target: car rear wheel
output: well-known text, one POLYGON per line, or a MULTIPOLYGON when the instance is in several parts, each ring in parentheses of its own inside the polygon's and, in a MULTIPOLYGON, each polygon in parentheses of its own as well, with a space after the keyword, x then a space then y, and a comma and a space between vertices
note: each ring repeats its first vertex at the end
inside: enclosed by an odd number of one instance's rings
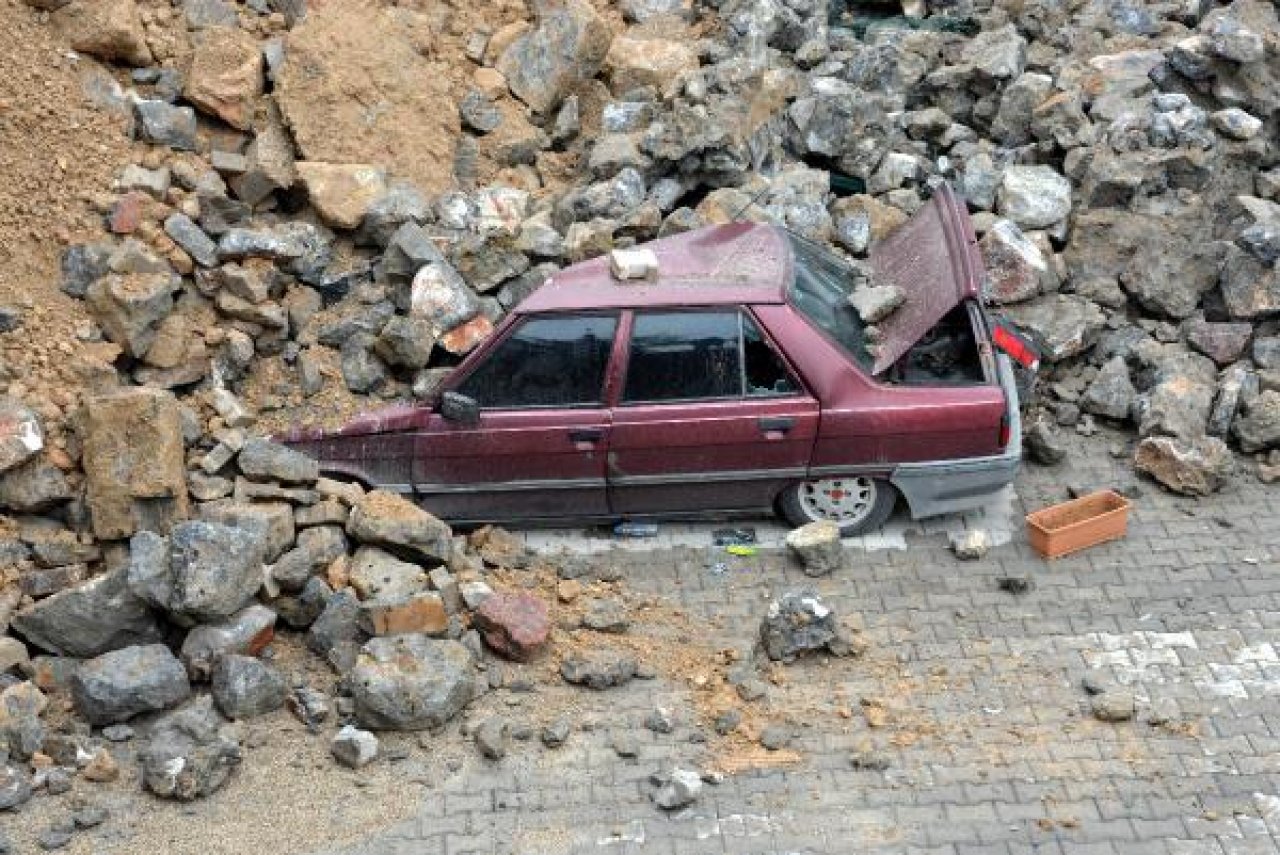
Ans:
POLYGON ((878 528, 890 517, 896 503, 897 491, 886 481, 865 476, 844 476, 801 482, 786 490, 781 496, 780 505, 783 514, 792 525, 798 526, 821 520, 829 520, 839 524, 842 536, 852 536, 878 528))

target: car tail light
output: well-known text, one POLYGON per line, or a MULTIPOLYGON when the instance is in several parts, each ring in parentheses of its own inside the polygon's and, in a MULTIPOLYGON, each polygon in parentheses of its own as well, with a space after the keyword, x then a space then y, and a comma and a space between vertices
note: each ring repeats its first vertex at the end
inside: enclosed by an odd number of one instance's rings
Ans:
POLYGON ((1003 322, 995 322, 992 329, 992 338, 993 344, 1025 368, 1032 370, 1038 369, 1040 358, 1039 349, 1027 338, 1003 322))

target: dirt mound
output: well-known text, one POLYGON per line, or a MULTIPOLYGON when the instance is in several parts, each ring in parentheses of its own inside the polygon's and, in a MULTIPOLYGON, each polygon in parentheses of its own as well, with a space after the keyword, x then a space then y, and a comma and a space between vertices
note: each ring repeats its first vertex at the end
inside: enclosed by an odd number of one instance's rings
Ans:
POLYGON ((71 53, 50 28, 38 22, 35 11, 15 0, 0 0, 0 172, 5 178, 0 184, 0 303, 18 307, 22 326, 0 336, 1 380, 10 381, 9 393, 25 390, 29 401, 38 406, 52 425, 51 408, 70 401, 61 385, 70 379, 72 357, 82 349, 75 326, 89 318, 81 303, 59 292, 59 257, 63 244, 101 234, 101 221, 90 205, 94 196, 109 190, 114 175, 131 160, 130 143, 123 129, 124 118, 95 106, 85 95, 84 79, 106 73, 91 60, 71 53))
POLYGON ((279 101, 303 157, 314 161, 375 163, 435 194, 447 188, 451 182, 455 141, 459 132, 459 122, 445 61, 431 57, 435 40, 431 27, 432 15, 359 2, 320 5, 288 37, 286 62, 278 89, 279 101))

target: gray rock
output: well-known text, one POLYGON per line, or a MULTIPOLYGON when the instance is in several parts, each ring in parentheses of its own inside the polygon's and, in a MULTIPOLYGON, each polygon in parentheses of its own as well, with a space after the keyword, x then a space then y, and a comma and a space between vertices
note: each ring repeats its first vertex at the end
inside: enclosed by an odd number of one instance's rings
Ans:
POLYGON ((88 806, 75 811, 71 818, 77 830, 84 830, 97 827, 103 824, 109 816, 107 809, 98 806, 88 806))
POLYGON ((197 621, 215 621, 229 617, 244 608, 257 593, 263 582, 263 535, 254 529, 200 521, 187 521, 174 526, 165 546, 164 540, 149 532, 139 532, 131 542, 132 555, 129 570, 129 582, 136 594, 151 604, 181 618, 197 621))
POLYGON ((287 701, 290 711, 314 733, 320 724, 327 720, 333 711, 327 694, 305 686, 294 688, 287 701))
POLYGON ((125 648, 107 653, 83 663, 71 678, 71 692, 78 712, 94 725, 101 725, 122 722, 140 713, 161 710, 186 700, 191 694, 186 671, 179 660, 162 644, 125 648))
POLYGON ((566 656, 561 665, 561 675, 566 682, 598 690, 624 685, 637 675, 638 665, 634 659, 625 655, 605 650, 597 650, 566 656))
POLYGON ((1081 353, 1093 344, 1105 324, 1105 316, 1095 304, 1079 296, 1067 294, 1050 294, 1022 303, 1004 308, 1004 314, 1013 322, 1032 335, 1040 347, 1046 362, 1056 362, 1081 353))
POLYGON ((293 506, 283 502, 241 502, 233 501, 206 504, 200 507, 200 516, 210 522, 248 531, 261 538, 263 545, 262 561, 271 562, 276 560, 294 543, 295 533, 293 506))
POLYGON ((433 639, 424 635, 410 634, 373 639, 365 644, 350 676, 350 681, 357 719, 367 728, 414 730, 439 727, 454 716, 473 699, 475 688, 473 661, 470 651, 459 642, 433 639))
POLYGON ((211 685, 213 699, 222 714, 232 720, 250 718, 266 714, 284 706, 287 690, 285 682, 279 673, 262 661, 254 657, 230 654, 218 659, 213 669, 211 685))
POLYGON ((1081 409, 1099 416, 1119 420, 1126 420, 1131 413, 1137 393, 1132 384, 1127 364, 1121 356, 1115 356, 1101 368, 1080 401, 1081 409))
POLYGON ((760 626, 760 636, 766 655, 774 661, 790 661, 800 654, 827 649, 829 644, 837 639, 837 617, 815 592, 809 591, 788 592, 780 598, 771 602, 760 626))
POLYGON ((349 574, 350 585, 361 599, 394 601, 406 599, 427 590, 429 581, 426 572, 418 565, 402 561, 379 548, 366 546, 358 549, 351 563, 349 574))
POLYGON ((1215 129, 1222 134, 1236 140, 1248 140, 1254 138, 1262 129, 1263 123, 1260 119, 1237 107, 1232 107, 1210 114, 1210 120, 1215 129))
POLYGON ((361 636, 358 622, 360 613, 359 602, 354 592, 344 589, 336 592, 329 598, 322 611, 312 624, 307 635, 307 644, 310 649, 322 655, 326 655, 341 643, 355 641, 361 636))
POLYGON ((133 593, 127 582, 127 570, 121 569, 103 574, 77 587, 62 591, 32 604, 14 616, 11 627, 34 645, 57 655, 82 658, 95 656, 115 649, 158 641, 162 638, 162 631, 155 616, 144 601, 133 593))
POLYGON ((1026 63, 1027 44, 1013 24, 1008 24, 1001 28, 982 32, 965 44, 961 54, 962 62, 969 64, 984 78, 997 81, 1011 80, 1022 74, 1026 63))
POLYGON ((307 629, 318 619, 333 592, 325 580, 318 576, 312 576, 307 581, 300 594, 296 596, 286 596, 278 598, 274 601, 280 619, 295 630, 307 629))
POLYGON ((36 836, 37 845, 44 851, 52 851, 64 848, 72 842, 72 831, 54 826, 41 830, 36 836))
POLYGON ((211 698, 202 695, 181 708, 158 719, 150 728, 148 741, 139 754, 144 784, 148 790, 161 797, 185 802, 209 796, 223 786, 241 760, 241 750, 238 736, 226 724, 214 709, 211 698))
POLYGON ((374 394, 384 388, 391 379, 386 367, 377 357, 374 350, 376 339, 370 334, 361 332, 353 335, 342 343, 340 351, 340 366, 345 384, 350 391, 357 394, 374 394))
POLYGON ((504 720, 496 716, 491 716, 480 723, 474 734, 475 743, 480 752, 487 760, 499 760, 506 756, 508 749, 508 727, 504 720))
POLYGON ((47 704, 44 694, 32 682, 28 681, 9 686, 0 693, 0 755, 5 754, 14 759, 29 760, 36 752, 40 751, 45 739, 45 730, 40 717, 47 704))
POLYGON ((359 542, 378 546, 404 559, 434 566, 447 563, 452 553, 452 533, 448 525, 406 499, 387 492, 375 490, 367 493, 353 509, 347 525, 347 533, 359 542))
POLYGON ((277 481, 288 484, 313 484, 319 476, 319 466, 315 459, 303 453, 263 438, 252 438, 246 441, 239 454, 237 462, 242 473, 251 478, 277 481))
POLYGON ((63 251, 60 262, 61 276, 60 288, 65 293, 73 297, 83 299, 90 284, 110 271, 109 260, 114 249, 112 243, 105 242, 72 245, 63 251))
POLYGON ((164 222, 164 231, 202 267, 215 267, 218 262, 217 245, 197 224, 184 214, 179 212, 170 215, 164 222))
MULTIPOLYGON (((306 586, 315 573, 322 571, 340 557, 346 554, 348 545, 343 528, 337 525, 316 525, 302 530, 298 535, 296 547, 283 555, 272 568, 272 578, 286 591, 300 591, 306 586)), ((344 508, 340 517, 344 523, 346 514, 344 508)))
POLYGON ((703 786, 701 776, 696 772, 688 769, 676 768, 667 776, 665 781, 652 794, 653 800, 658 807, 664 810, 675 810, 692 804, 700 798, 703 786))
POLYGON ((234 6, 223 0, 182 0, 181 5, 183 13, 189 26, 195 29, 202 29, 210 27, 238 27, 238 18, 234 6))
POLYGON ((586 605, 580 626, 600 632, 619 634, 627 632, 631 625, 628 609, 620 599, 612 597, 591 598, 586 605))
POLYGON ((137 121, 136 130, 142 140, 149 143, 167 146, 174 149, 189 151, 197 150, 195 110, 191 107, 178 107, 161 100, 139 100, 134 103, 137 121))
POLYGON ((272 610, 255 602, 224 621, 199 625, 191 629, 184 640, 179 655, 193 680, 208 680, 218 660, 229 655, 255 655, 273 638, 276 615, 272 610))
POLYGON ((1001 214, 1024 228, 1047 228, 1064 220, 1071 211, 1071 185, 1069 181, 1050 167, 1042 165, 1029 166, 1015 165, 1006 168, 998 195, 998 209, 1001 214))
POLYGON ((385 193, 371 204, 356 234, 357 242, 364 245, 388 246, 396 232, 407 223, 419 224, 428 221, 431 216, 430 204, 418 188, 408 181, 394 179, 389 181, 385 193))
POLYGON ((1144 396, 1141 405, 1141 417, 1139 421, 1139 432, 1140 436, 1165 435, 1191 440, 1203 435, 1211 409, 1215 390, 1211 381, 1202 381, 1192 374, 1174 370, 1167 378, 1159 381, 1155 387, 1144 396))
POLYGON ((473 88, 463 98, 459 104, 458 110, 464 126, 480 134, 487 134, 497 129, 502 121, 502 114, 490 98, 483 92, 473 88))
POLYGON ((357 770, 376 760, 379 750, 379 739, 372 733, 347 724, 337 732, 330 745, 331 754, 340 764, 357 770))
POLYGON ((63 472, 42 456, 32 458, 0 475, 0 506, 21 513, 41 513, 73 498, 75 494, 63 472))
POLYGON ((1206 428, 1206 434, 1221 438, 1229 436, 1247 388, 1257 382, 1256 376, 1243 364, 1236 364, 1223 371, 1219 378, 1217 395, 1206 428))
POLYGON ((436 343, 435 326, 425 318, 410 316, 395 316, 388 321, 379 334, 374 346, 375 353, 389 364, 410 369, 423 369, 428 365, 436 343))
POLYGON ((7 811, 20 807, 30 799, 32 792, 30 779, 26 771, 19 764, 0 762, 0 811, 7 811))
POLYGON ((90 284, 85 293, 86 302, 107 338, 119 345, 133 358, 143 358, 154 343, 160 322, 174 309, 173 293, 181 287, 181 280, 171 271, 154 273, 134 274, 110 274, 90 284))
POLYGON ((568 720, 564 718, 559 718, 544 727, 540 733, 540 739, 545 747, 553 749, 563 746, 567 741, 571 731, 571 726, 568 720))
MULTIPOLYGON (((1225 366, 1235 362, 1243 353, 1253 333, 1252 325, 1247 323, 1226 323, 1205 321, 1197 318, 1187 323, 1185 330, 1187 342, 1194 349, 1212 359, 1219 366, 1225 366)), ((1255 363, 1258 348, 1255 343, 1255 363)), ((1259 367, 1271 367, 1259 363, 1259 367)), ((1280 359, 1280 348, 1276 356, 1280 359)))
POLYGON ((505 77, 512 92, 537 113, 549 114, 579 82, 591 79, 599 71, 610 45, 611 38, 608 26, 584 0, 571 0, 546 10, 535 27, 515 40, 498 59, 497 68, 505 77))
POLYGON ((807 575, 816 576, 829 574, 841 566, 843 557, 843 547, 839 526, 832 521, 822 520, 806 524, 789 532, 786 537, 786 543, 789 550, 800 559, 807 575))
POLYGON ((1263 451, 1280 446, 1280 392, 1268 389, 1250 401, 1245 403, 1242 415, 1235 423, 1234 432, 1240 444, 1240 449, 1246 452, 1263 451))

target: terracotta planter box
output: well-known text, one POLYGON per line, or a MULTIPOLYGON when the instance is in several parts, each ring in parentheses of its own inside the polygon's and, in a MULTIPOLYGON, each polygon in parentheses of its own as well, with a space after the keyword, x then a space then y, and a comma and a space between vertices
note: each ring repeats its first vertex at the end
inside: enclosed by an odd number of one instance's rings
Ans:
POLYGON ((1118 493, 1108 490, 1104 490, 1036 511, 1026 516, 1029 539, 1034 549, 1043 556, 1050 559, 1073 553, 1097 544, 1121 538, 1125 535, 1130 502, 1118 493))

